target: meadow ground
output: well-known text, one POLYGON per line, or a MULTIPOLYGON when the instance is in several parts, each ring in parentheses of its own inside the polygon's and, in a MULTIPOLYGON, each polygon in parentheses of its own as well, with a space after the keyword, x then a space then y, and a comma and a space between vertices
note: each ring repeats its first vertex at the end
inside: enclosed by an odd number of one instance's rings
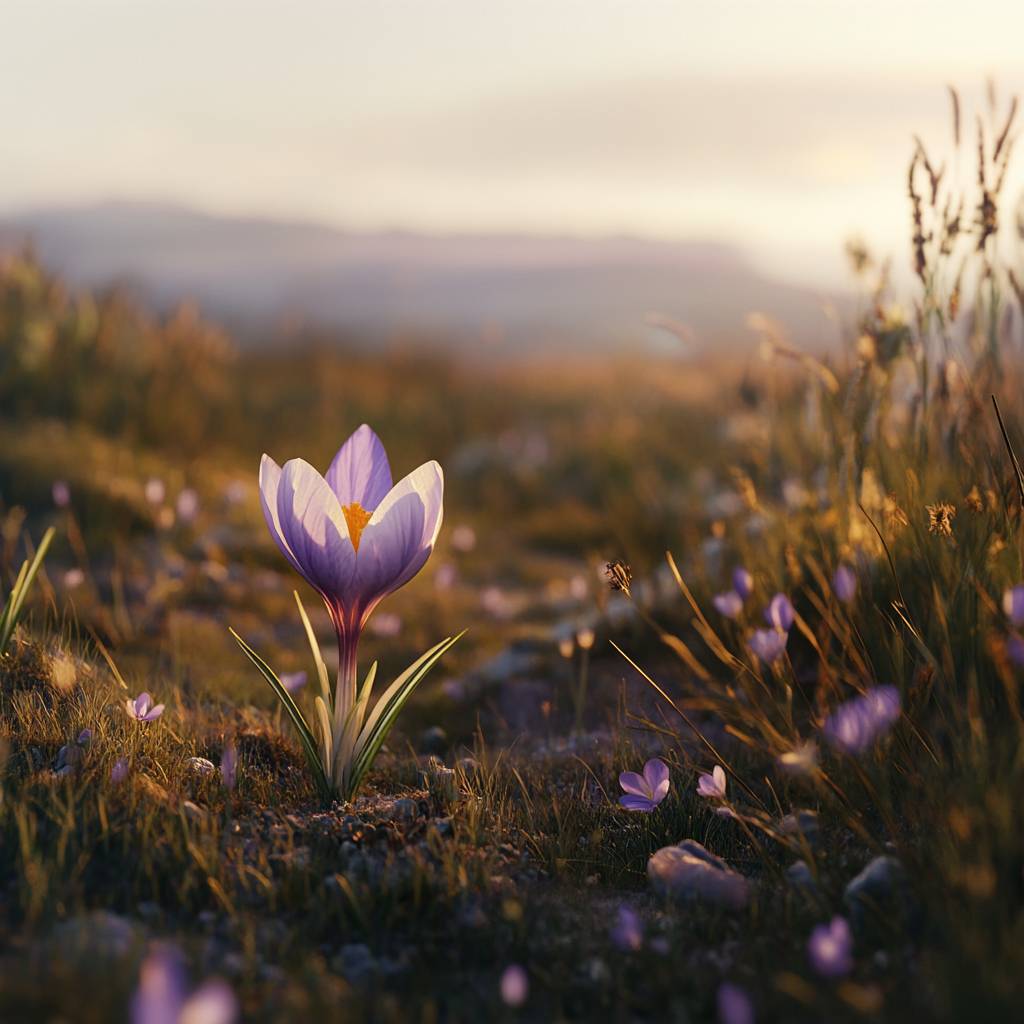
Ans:
POLYGON ((1022 450, 1021 312, 1015 277, 994 258, 995 226, 953 227, 926 160, 918 203, 921 296, 905 313, 889 300, 881 270, 855 251, 864 296, 826 362, 792 351, 775 325, 755 319, 762 349, 748 361, 671 357, 493 367, 402 351, 374 357, 310 342, 291 352, 242 353, 188 309, 158 321, 121 296, 73 296, 29 256, 10 256, 0 269, 0 500, 4 593, 47 526, 57 533, 0 666, 0 1019, 14 1021, 98 1021, 134 1019, 222 1020, 234 999, 244 1020, 478 1021, 483 1020, 1005 1020, 1020 1002, 1024 959, 1024 767, 1019 689, 1024 663, 1024 481, 1012 452, 1022 450), (233 626, 281 673, 308 673, 296 699, 311 715, 314 667, 291 592, 299 587, 327 657, 332 623, 268 537, 255 484, 260 453, 326 466, 340 443, 364 420, 386 441, 396 477, 433 457, 446 468, 445 526, 427 567, 372 617, 359 657, 389 677, 442 637, 469 630, 416 693, 354 801, 324 800, 279 703, 227 632, 233 626), (648 812, 621 807, 619 776, 654 759, 667 766, 668 792, 651 794, 648 812), (160 1019, 141 1013, 180 966, 202 997, 160 1019), (145 690, 167 709, 149 723, 130 717, 124 703, 145 690), (611 587, 604 566, 615 559, 632 572, 611 587))

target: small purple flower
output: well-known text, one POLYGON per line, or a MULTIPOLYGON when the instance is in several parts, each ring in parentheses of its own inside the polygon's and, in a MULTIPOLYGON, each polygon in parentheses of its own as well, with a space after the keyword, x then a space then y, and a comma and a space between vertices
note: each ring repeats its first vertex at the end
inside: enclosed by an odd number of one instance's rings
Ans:
POLYGON ((115 785, 121 784, 127 777, 129 773, 129 762, 127 758, 121 756, 114 764, 111 770, 110 779, 111 783, 115 785))
POLYGON ((147 502, 153 506, 161 505, 164 501, 166 493, 166 489, 162 480, 154 477, 149 479, 146 483, 144 489, 144 495, 147 502))
POLYGON ((899 718, 901 711, 899 690, 892 686, 882 686, 871 689, 864 694, 842 704, 826 719, 823 728, 826 737, 833 746, 848 754, 861 753, 884 735, 899 718))
POLYGON ((823 977, 832 978, 842 977, 853 969, 852 937, 848 922, 843 917, 835 917, 830 923, 817 926, 812 932, 808 944, 808 956, 815 971, 823 977))
POLYGON ((526 1002, 529 992, 529 981, 526 971, 520 966, 515 963, 505 968, 500 979, 500 992, 502 1001, 508 1006, 515 1008, 522 1006, 526 1002))
POLYGON ((1014 627, 1021 627, 1024 623, 1024 584, 1019 584, 1004 591, 1002 602, 1004 612, 1014 627))
POLYGON ((611 931, 611 939, 614 946, 622 952, 632 952, 639 951, 643 945, 644 932, 641 918, 631 907, 623 905, 619 908, 616 922, 611 931))
POLYGON ((771 664, 781 658, 785 651, 788 640, 788 632, 781 632, 776 629, 759 629, 754 631, 749 640, 749 646, 756 656, 765 664, 771 664))
POLYGON ((283 686, 289 693, 294 694, 301 690, 307 683, 307 672, 301 670, 293 673, 282 673, 279 678, 283 686))
POLYGON ((192 995, 188 996, 184 961, 180 953, 172 947, 162 946, 150 953, 141 966, 138 986, 131 1002, 131 1024, 182 1024, 186 1022, 201 1022, 205 1024, 231 1024, 238 1019, 238 1003, 230 987, 223 980, 211 979, 200 986, 192 995))
POLYGON ((126 699, 126 709, 130 717, 140 722, 151 722, 157 719, 163 712, 165 708, 164 704, 153 706, 152 699, 148 692, 143 692, 134 700, 126 699))
POLYGON ((851 603, 856 595, 857 585, 857 578, 855 572, 848 565, 840 564, 835 571, 832 582, 833 590, 837 598, 844 603, 851 603))
POLYGON ((477 540, 475 532, 471 526, 464 524, 459 524, 453 530, 451 536, 451 545, 457 551, 464 553, 470 552, 475 548, 477 540))
POLYGON ((716 999, 719 1024, 754 1024, 755 1018, 752 1002, 746 992, 740 987, 728 982, 724 982, 719 986, 716 999))
POLYGON ((635 811, 650 812, 663 801, 669 790, 669 769, 659 758, 652 758, 646 762, 642 775, 634 772, 622 772, 619 777, 620 785, 626 795, 620 796, 620 803, 624 808, 635 811))
POLYGON ((82 585, 85 581, 85 574, 83 570, 77 567, 68 570, 64 573, 63 580, 64 587, 68 590, 72 590, 82 585))
POLYGON ((89 728, 85 728, 81 730, 76 739, 76 743, 80 746, 84 747, 89 745, 93 738, 93 730, 89 728))
POLYGON ((732 577, 733 589, 740 597, 744 601, 750 597, 753 591, 753 578, 749 571, 742 567, 737 567, 733 572, 732 577))
POLYGON ((401 616, 390 612, 379 612, 370 622, 368 627, 371 633, 380 638, 390 639, 398 636, 401 631, 403 623, 401 616))
POLYGON ((176 511, 179 521, 183 523, 189 523, 193 522, 198 514, 199 506, 199 498, 197 492, 191 488, 185 488, 179 494, 176 501, 176 511))
POLYGON ((787 632, 792 627, 795 613, 791 602, 785 594, 777 593, 772 598, 764 614, 766 621, 778 631, 787 632))
POLYGON ((56 507, 61 508, 67 507, 71 501, 71 493, 70 488, 67 482, 63 480, 55 480, 52 486, 52 499, 56 507))
POLYGON ((735 619, 741 614, 743 607, 743 599, 737 591, 733 590, 716 595, 712 598, 713 605, 720 614, 731 619, 735 619))
POLYGON ((727 780, 724 770, 720 765, 716 765, 711 774, 703 774, 698 777, 698 792, 700 796, 711 799, 725 799, 726 795, 727 780))
POLYGON ((238 759, 237 750, 233 741, 231 741, 224 747, 220 763, 220 771, 223 783, 226 789, 230 791, 234 789, 236 784, 238 759))

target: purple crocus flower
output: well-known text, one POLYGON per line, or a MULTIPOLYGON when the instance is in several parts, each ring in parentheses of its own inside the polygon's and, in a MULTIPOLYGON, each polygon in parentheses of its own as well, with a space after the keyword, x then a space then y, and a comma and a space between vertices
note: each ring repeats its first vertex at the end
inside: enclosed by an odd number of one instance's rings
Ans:
POLYGON ((840 705, 826 720, 823 727, 826 737, 833 746, 846 753, 854 754, 863 752, 890 729, 900 716, 901 710, 900 694, 897 688, 892 686, 881 686, 869 690, 864 694, 840 705))
POLYGON ((223 783, 226 789, 230 791, 234 790, 236 783, 238 759, 237 751, 234 742, 230 742, 224 746, 220 763, 220 771, 223 783))
POLYGON ((832 978, 842 977, 853 969, 852 936, 848 922, 843 917, 835 917, 830 923, 817 926, 812 932, 808 944, 808 956, 815 971, 823 977, 832 978))
POLYGON ((393 486, 386 450, 372 429, 364 424, 341 446, 324 477, 302 458, 289 461, 282 467, 264 454, 260 469, 261 502, 269 530, 285 557, 322 597, 336 629, 339 647, 339 670, 335 712, 343 722, 355 702, 357 646, 362 629, 380 601, 412 579, 425 564, 435 544, 442 523, 443 473, 436 461, 427 462, 393 486))
POLYGON ((724 770, 721 766, 716 765, 711 774, 703 774, 698 777, 698 792, 700 796, 712 799, 725 799, 727 782, 724 770))
POLYGON ((127 777, 129 773, 129 760, 125 757, 120 757, 114 764, 111 769, 110 780, 112 784, 117 785, 121 784, 127 777))
POLYGON ((857 585, 857 578, 855 572, 848 565, 840 564, 835 571, 832 582, 833 590, 837 598, 844 603, 851 603, 856 595, 857 585))
POLYGON ((740 987, 728 982, 724 982, 718 988, 716 1000, 719 1024, 754 1024, 755 1018, 752 1002, 746 992, 740 987))
POLYGON ((502 1001, 508 1006, 515 1008, 522 1006, 527 1000, 529 993, 529 981, 526 971, 520 966, 515 963, 505 968, 500 979, 500 993, 502 1001))
POLYGON ((59 508, 65 508, 70 504, 71 498, 71 493, 70 488, 67 482, 63 480, 55 480, 52 486, 52 498, 55 506, 59 508))
POLYGON ((639 951, 643 945, 644 930, 642 921, 638 914, 629 906, 623 905, 618 909, 617 920, 611 931, 611 939, 614 946, 622 952, 632 952, 639 951))
POLYGON ((133 700, 129 698, 126 702, 126 709, 130 717, 140 722, 151 722, 160 717, 165 708, 164 704, 153 705, 151 695, 147 692, 143 692, 133 700))
POLYGON ((619 777, 620 785, 626 795, 620 796, 620 803, 624 808, 635 811, 650 812, 663 801, 669 791, 669 769, 659 758, 652 758, 646 762, 642 775, 634 772, 622 772, 619 777))
POLYGON ((741 566, 734 569, 732 576, 733 589, 739 596, 744 601, 750 597, 753 591, 753 578, 750 572, 741 566))
POLYGON ((307 683, 307 675, 306 671, 301 670, 293 673, 282 673, 279 677, 282 684, 289 693, 294 694, 301 690, 307 683))
POLYGON ((131 1024, 179 1024, 197 1022, 204 1024, 231 1024, 238 1019, 238 1003, 230 987, 223 980, 213 979, 206 982, 189 997, 183 957, 175 948, 163 946, 152 951, 143 962, 140 970, 139 983, 131 1003, 131 1024))
POLYGON ((179 521, 183 523, 191 523, 196 519, 199 509, 199 498, 197 492, 191 488, 185 488, 179 494, 176 501, 176 510, 179 521))
POLYGON ((1003 609, 1013 626, 1018 628, 1024 624, 1024 584, 1019 584, 1004 591, 1002 602, 1003 609))
POLYGON ((742 611, 743 607, 743 600, 740 594, 736 590, 732 590, 714 596, 712 600, 714 606, 719 613, 727 618, 734 619, 738 617, 742 611))
POLYGON ((781 593, 776 593, 772 598, 765 612, 765 618, 769 625, 773 626, 777 631, 786 632, 792 627, 795 613, 792 604, 787 596, 781 593))
POLYGON ((756 656, 765 664, 771 664, 781 658, 785 651, 788 640, 788 633, 774 629, 757 629, 749 639, 749 646, 756 656))

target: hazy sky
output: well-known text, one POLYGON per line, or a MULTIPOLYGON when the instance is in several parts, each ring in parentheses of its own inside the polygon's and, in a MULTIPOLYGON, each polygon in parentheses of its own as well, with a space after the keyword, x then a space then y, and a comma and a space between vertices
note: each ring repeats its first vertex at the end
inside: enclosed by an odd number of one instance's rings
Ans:
POLYGON ((505 230, 584 234, 623 233, 741 240, 764 265, 786 276, 836 280, 841 242, 854 229, 905 261, 905 170, 915 130, 941 150, 951 142, 946 81, 983 107, 986 76, 994 75, 1004 94, 1024 86, 1024 4, 1017 0, 699 0, 289 0, 0 0, 0 208, 118 198, 176 200, 219 211, 315 219, 360 228, 392 226, 443 231, 505 230))

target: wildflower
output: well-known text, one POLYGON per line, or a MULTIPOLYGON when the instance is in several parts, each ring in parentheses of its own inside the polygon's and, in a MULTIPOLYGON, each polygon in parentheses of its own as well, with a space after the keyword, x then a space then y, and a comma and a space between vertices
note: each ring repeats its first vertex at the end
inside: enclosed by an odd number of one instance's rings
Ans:
POLYGON ((164 502, 166 494, 166 489, 163 481, 157 478, 153 477, 146 482, 144 489, 144 494, 146 501, 150 504, 155 506, 160 505, 164 502))
POLYGON ((74 568, 66 571, 63 577, 63 585, 68 590, 72 590, 82 585, 85 581, 85 573, 79 568, 74 568))
POLYGON ((700 796, 711 799, 725 799, 727 782, 724 770, 721 766, 716 765, 711 774, 703 774, 698 777, 698 792, 700 796))
POLYGON ((93 730, 90 728, 85 728, 81 730, 76 739, 77 744, 82 747, 88 746, 92 742, 93 736, 93 730))
POLYGON ((142 692, 134 701, 130 698, 126 700, 126 709, 130 717, 140 722, 151 722, 157 719, 163 712, 165 708, 164 704, 153 706, 152 699, 148 692, 142 692))
POLYGON ((190 523, 194 521, 198 513, 199 507, 199 500, 197 492, 191 488, 185 488, 179 494, 176 501, 176 511, 179 521, 183 523, 190 523))
POLYGON ((832 583, 834 593, 839 600, 845 603, 851 603, 856 595, 857 585, 857 578, 855 573, 848 565, 840 564, 835 571, 832 583))
POLYGON ((594 631, 589 628, 581 628, 576 635, 576 642, 580 649, 586 651, 591 649, 594 645, 596 637, 594 631))
POLYGON ((454 549, 462 553, 467 553, 472 551, 476 545, 476 534, 472 527, 464 524, 459 524, 453 529, 451 535, 451 544, 454 549))
POLYGON ((224 747, 220 763, 221 778, 226 789, 234 790, 236 783, 238 759, 237 750, 233 741, 229 741, 224 747))
POLYGON ((926 506, 929 517, 929 532, 940 536, 951 537, 953 533, 952 524, 956 514, 956 507, 944 502, 926 506))
POLYGON ((184 965, 180 953, 169 947, 160 947, 146 957, 141 966, 138 986, 131 1002, 131 1024, 231 1024, 238 1019, 238 1003, 230 987, 221 979, 211 979, 198 988, 192 995, 188 996, 184 965))
POLYGON ((609 585, 613 591, 621 591, 628 597, 630 593, 630 585, 632 578, 632 573, 630 567, 620 560, 614 560, 606 564, 605 575, 609 585))
POLYGON ((65 508, 70 504, 71 498, 71 493, 70 488, 67 482, 63 480, 55 480, 52 486, 52 499, 56 507, 61 508, 65 508))
POLYGON ((743 599, 737 591, 733 590, 721 594, 715 595, 712 600, 713 605, 720 614, 731 619, 735 619, 741 614, 743 606, 743 599))
POLYGON ((882 686, 870 690, 866 693, 839 706, 824 722, 824 733, 833 746, 846 753, 861 753, 886 733, 900 716, 900 693, 894 686, 882 686))
MULTIPOLYGON (((443 516, 443 473, 436 460, 424 464, 393 486, 388 457, 377 435, 365 423, 341 446, 324 477, 303 459, 293 459, 281 467, 265 454, 260 466, 260 495, 264 515, 273 538, 288 561, 321 595, 337 632, 339 666, 335 690, 332 695, 311 630, 323 692, 320 716, 322 739, 319 755, 315 737, 294 705, 288 709, 303 738, 305 750, 323 785, 348 797, 356 790, 401 705, 433 664, 458 638, 448 638, 409 668, 386 693, 387 708, 378 706, 365 718, 370 691, 357 702, 357 648, 362 631, 379 602, 411 580, 426 563, 436 543, 443 516)), ((245 652, 263 673, 266 664, 236 636, 245 652)))
POLYGON ((575 649, 573 637, 563 637, 559 642, 558 647, 560 655, 567 660, 572 658, 575 649))
POLYGON ((620 785, 626 795, 620 796, 620 803, 624 808, 635 811, 650 812, 663 801, 669 790, 669 769, 659 758, 652 758, 646 762, 642 775, 634 772, 622 772, 619 777, 620 785))
POLYGON ((500 979, 500 992, 502 1001, 508 1006, 515 1008, 522 1006, 526 1002, 529 992, 529 981, 526 971, 520 966, 515 963, 505 968, 500 979))
POLYGON ((1024 584, 1019 584, 1003 592, 1002 605, 1004 612, 1014 627, 1024 626, 1024 584))
POLYGON ((788 640, 788 633, 773 629, 759 629, 754 631, 748 642, 751 649, 758 658, 766 665, 774 663, 784 654, 788 640))
POLYGON ((279 677, 282 684, 289 693, 294 694, 300 691, 307 684, 307 673, 303 670, 292 673, 282 673, 279 677))
POLYGON ((129 762, 127 758, 122 757, 117 759, 111 769, 110 780, 112 784, 118 785, 126 779, 129 772, 129 762))
POLYGON ((457 580, 457 571, 454 565, 450 563, 443 563, 438 568, 434 576, 434 584, 436 589, 441 590, 447 590, 452 588, 457 580))
POLYGON ((754 1024, 755 1019, 752 1002, 746 992, 740 987, 728 982, 724 982, 719 987, 717 992, 716 1001, 719 1024, 754 1024))
POLYGON ((975 513, 980 513, 984 511, 984 501, 977 485, 974 485, 964 499, 965 504, 975 513))
POLYGON ((792 627, 795 614, 792 604, 786 594, 778 593, 773 596, 764 614, 766 621, 778 631, 787 632, 792 627))
POLYGON ((823 977, 834 978, 848 974, 853 969, 852 944, 852 935, 847 920, 837 916, 828 924, 819 925, 812 931, 808 944, 808 956, 815 971, 823 977))
POLYGON ((611 931, 612 944, 622 952, 634 952, 640 950, 643 944, 643 924, 641 918, 631 907, 623 905, 619 908, 616 922, 611 931))
POLYGON ((744 601, 750 597, 753 591, 753 578, 749 571, 742 567, 738 567, 733 570, 732 579, 733 589, 739 596, 744 601))

